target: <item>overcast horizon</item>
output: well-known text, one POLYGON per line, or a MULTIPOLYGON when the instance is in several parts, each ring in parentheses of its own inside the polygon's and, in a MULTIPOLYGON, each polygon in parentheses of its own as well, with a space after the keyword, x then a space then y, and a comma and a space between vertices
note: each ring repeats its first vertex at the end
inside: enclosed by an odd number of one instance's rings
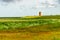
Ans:
POLYGON ((0 17, 14 17, 27 16, 32 16, 36 15, 37 16, 39 11, 43 12, 42 13, 42 15, 60 15, 60 0, 0 0, 0 17))

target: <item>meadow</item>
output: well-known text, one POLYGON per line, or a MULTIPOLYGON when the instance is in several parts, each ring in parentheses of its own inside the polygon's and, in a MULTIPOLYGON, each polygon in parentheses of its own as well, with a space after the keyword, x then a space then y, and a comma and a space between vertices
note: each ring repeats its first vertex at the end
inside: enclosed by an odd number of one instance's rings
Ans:
POLYGON ((27 17, 1 17, 0 20, 0 40, 60 40, 60 16, 41 16, 43 17, 37 16, 32 16, 34 17, 29 16, 27 17))

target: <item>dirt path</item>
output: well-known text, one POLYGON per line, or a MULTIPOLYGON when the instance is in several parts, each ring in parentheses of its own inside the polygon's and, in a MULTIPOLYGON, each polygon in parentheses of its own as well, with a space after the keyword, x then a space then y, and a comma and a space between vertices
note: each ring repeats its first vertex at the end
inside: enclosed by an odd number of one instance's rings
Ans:
POLYGON ((20 32, 16 33, 0 33, 0 40, 55 40, 53 39, 58 40, 59 39, 60 40, 59 37, 60 39, 60 32, 43 32, 35 33, 23 32, 20 32))

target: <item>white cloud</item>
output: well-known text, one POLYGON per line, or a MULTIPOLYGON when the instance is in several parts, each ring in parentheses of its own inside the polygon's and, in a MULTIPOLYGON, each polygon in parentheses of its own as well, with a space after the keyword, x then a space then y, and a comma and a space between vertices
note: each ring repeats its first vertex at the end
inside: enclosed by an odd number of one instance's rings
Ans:
POLYGON ((54 6, 51 5, 47 6, 51 8, 52 7, 56 7, 54 6))
POLYGON ((36 7, 56 7, 57 5, 57 0, 38 0, 36 5, 38 6, 36 7))
POLYGON ((50 4, 54 4, 56 2, 53 0, 48 0, 46 1, 50 4))

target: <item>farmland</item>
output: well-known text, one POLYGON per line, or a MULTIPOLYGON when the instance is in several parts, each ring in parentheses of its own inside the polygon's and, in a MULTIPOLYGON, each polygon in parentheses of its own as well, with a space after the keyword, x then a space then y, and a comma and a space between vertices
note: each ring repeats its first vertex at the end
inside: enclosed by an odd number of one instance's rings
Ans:
POLYGON ((39 17, 37 16, 32 18, 30 17, 1 17, 0 20, 0 40, 60 40, 60 16, 45 16, 39 17))

